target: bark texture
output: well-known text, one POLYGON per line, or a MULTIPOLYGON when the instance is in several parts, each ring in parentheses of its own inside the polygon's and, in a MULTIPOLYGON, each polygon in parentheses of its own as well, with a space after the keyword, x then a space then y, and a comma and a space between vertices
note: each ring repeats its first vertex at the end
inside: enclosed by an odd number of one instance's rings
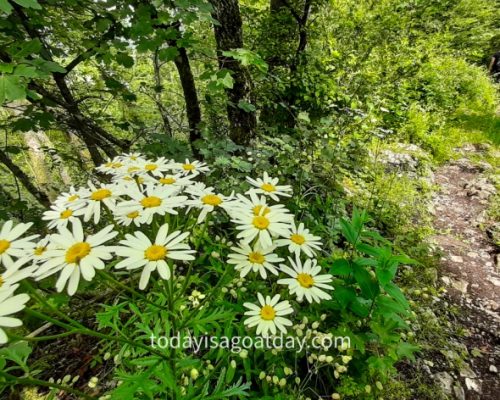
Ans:
POLYGON ((223 55, 223 51, 229 51, 243 47, 243 38, 242 21, 238 1, 236 0, 210 0, 214 10, 212 16, 219 22, 219 26, 214 24, 214 30, 217 46, 219 66, 222 69, 228 69, 231 73, 233 80, 233 87, 226 90, 228 99, 227 111, 230 128, 230 137, 237 144, 246 146, 255 135, 257 122, 255 113, 246 111, 239 106, 240 102, 253 103, 251 85, 251 79, 248 70, 238 61, 231 57, 227 57, 223 55))

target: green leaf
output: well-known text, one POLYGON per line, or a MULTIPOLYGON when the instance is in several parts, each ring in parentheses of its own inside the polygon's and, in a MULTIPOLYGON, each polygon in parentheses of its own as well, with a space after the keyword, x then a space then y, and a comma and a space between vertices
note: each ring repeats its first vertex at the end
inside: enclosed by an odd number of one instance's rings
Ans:
POLYGON ((387 285, 394 278, 396 271, 396 269, 384 268, 380 268, 376 269, 376 275, 379 282, 382 286, 387 285))
POLYGON ((29 8, 39 10, 43 9, 42 8, 39 3, 35 0, 14 0, 14 2, 21 6, 25 8, 29 8))
POLYGON ((222 84, 225 88, 232 89, 233 87, 234 81, 230 73, 228 72, 225 73, 225 74, 220 80, 222 84))
POLYGON ((333 275, 340 275, 340 276, 344 275, 349 275, 352 271, 351 265, 350 264, 348 260, 342 259, 338 259, 333 262, 332 268, 331 266, 330 273, 333 275))
POLYGON ((415 361, 414 353, 420 350, 420 347, 417 346, 406 342, 401 342, 398 347, 396 351, 398 356, 401 358, 407 358, 412 361, 415 361))
POLYGON ((24 366, 32 350, 28 343, 25 341, 22 341, 11 344, 7 347, 0 350, 0 356, 3 356, 9 360, 13 361, 15 363, 20 366, 24 366))
POLYGON ((41 75, 40 73, 35 67, 23 64, 17 65, 14 71, 14 75, 21 76, 29 78, 36 78, 40 76, 41 75))
POLYGON ((161 61, 173 61, 179 54, 179 50, 175 47, 170 47, 163 49, 159 50, 158 55, 158 56, 161 61))
POLYGON ((361 266, 354 264, 353 267, 355 281, 359 284, 362 294, 366 297, 370 299, 374 299, 378 295, 380 291, 378 283, 374 280, 368 271, 361 266))
POLYGON ((127 68, 131 68, 134 64, 134 59, 126 53, 121 52, 116 54, 115 58, 118 63, 119 64, 127 68))
POLYGON ((0 10, 8 15, 10 14, 13 9, 13 7, 9 4, 7 0, 0 0, 0 10))
POLYGON ((247 112, 252 112, 256 111, 256 107, 252 104, 242 100, 240 100, 237 106, 247 112))
POLYGON ((359 235, 349 221, 343 218, 342 218, 339 223, 340 223, 341 231, 342 234, 348 242, 354 245, 357 241, 359 235))
POLYGON ((385 291, 397 301, 407 309, 409 308, 409 304, 408 304, 407 300, 397 285, 391 282, 383 286, 385 291))
POLYGON ((4 104, 2 103, 12 101, 23 99, 26 97, 26 92, 25 85, 22 84, 19 77, 10 75, 0 75, 0 104, 4 104))
POLYGON ((333 290, 333 294, 335 298, 341 306, 342 307, 347 307, 350 303, 356 299, 356 292, 351 288, 346 287, 342 286, 336 286, 334 292, 333 290))

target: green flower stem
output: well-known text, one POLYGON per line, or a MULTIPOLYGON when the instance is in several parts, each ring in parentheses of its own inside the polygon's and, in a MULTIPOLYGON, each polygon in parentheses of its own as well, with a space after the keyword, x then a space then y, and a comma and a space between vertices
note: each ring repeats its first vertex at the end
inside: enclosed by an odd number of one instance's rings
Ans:
POLYGON ((104 271, 98 269, 97 273, 103 278, 111 282, 115 285, 122 289, 123 289, 134 295, 147 303, 156 307, 163 310, 165 308, 164 307, 153 302, 148 299, 147 298, 147 297, 128 286, 115 279, 113 276, 104 271))
POLYGON ((219 280, 215 286, 209 291, 204 299, 199 303, 198 307, 194 308, 187 316, 187 317, 183 319, 181 324, 179 328, 179 330, 181 330, 186 327, 188 322, 195 316, 197 311, 200 309, 203 304, 209 300, 214 293, 216 293, 223 282, 226 275, 229 269, 225 269, 224 272, 219 280))
MULTIPOLYGON (((208 227, 208 226, 210 219, 210 214, 208 214, 206 218, 198 241, 195 247, 195 254, 197 253, 201 245, 203 238, 208 227)), ((189 283, 189 279, 191 275, 193 266, 193 262, 190 262, 188 268, 180 293, 180 296, 183 296, 187 287, 189 283)))
POLYGON ((29 308, 25 308, 24 311, 29 314, 41 320, 47 321, 75 333, 80 333, 86 335, 95 337, 101 339, 119 342, 123 344, 127 344, 133 347, 140 348, 168 361, 171 359, 164 354, 148 346, 138 342, 135 342, 129 339, 116 337, 104 334, 85 327, 81 328, 76 328, 70 325, 55 319, 47 315, 40 313, 29 308))
POLYGON ((47 301, 43 296, 38 293, 36 288, 32 284, 26 280, 21 282, 22 287, 26 289, 32 296, 34 298, 45 307, 51 310, 55 314, 59 317, 65 320, 76 327, 85 328, 85 326, 65 314, 49 303, 47 301))
POLYGON ((12 381, 15 385, 34 386, 39 386, 57 389, 76 395, 79 399, 83 399, 94 400, 98 397, 91 396, 81 391, 68 386, 50 382, 34 378, 22 378, 11 375, 0 370, 0 376, 4 378, 9 382, 12 381))

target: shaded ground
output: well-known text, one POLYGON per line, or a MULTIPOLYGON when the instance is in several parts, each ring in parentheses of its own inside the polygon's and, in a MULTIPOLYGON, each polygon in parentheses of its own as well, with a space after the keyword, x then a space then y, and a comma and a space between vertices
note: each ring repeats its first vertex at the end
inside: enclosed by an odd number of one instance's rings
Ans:
POLYGON ((435 176, 435 183, 441 187, 434 200, 436 235, 432 238, 442 255, 440 266, 440 279, 448 288, 448 302, 461 308, 454 323, 462 324, 466 331, 466 335, 459 339, 469 352, 468 365, 462 366, 458 372, 443 371, 435 375, 441 386, 452 397, 462 399, 500 399, 500 312, 500 297, 499 250, 483 228, 486 223, 485 212, 488 206, 488 200, 495 192, 495 188, 486 176, 492 167, 485 163, 473 164, 467 157, 481 150, 467 144, 461 151, 464 157, 437 170, 435 176))

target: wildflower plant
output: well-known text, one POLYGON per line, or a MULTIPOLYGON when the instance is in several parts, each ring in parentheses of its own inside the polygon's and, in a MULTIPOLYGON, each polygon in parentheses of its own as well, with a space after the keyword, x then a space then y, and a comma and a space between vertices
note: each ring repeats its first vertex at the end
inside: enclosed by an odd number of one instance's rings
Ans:
MULTIPOLYGON (((303 381, 325 364, 331 365, 331 379, 338 379, 348 366, 337 366, 331 349, 320 349, 312 353, 306 349, 284 351, 278 348, 240 351, 240 362, 243 368, 239 372, 232 345, 226 350, 208 348, 194 350, 161 346, 152 338, 180 336, 185 339, 192 335, 233 336, 305 338, 309 340, 332 336, 335 330, 362 342, 343 322, 330 320, 332 327, 325 326, 326 314, 341 316, 350 306, 365 318, 390 300, 380 300, 378 287, 363 265, 374 265, 376 257, 386 257, 388 272, 376 272, 386 284, 385 290, 404 305, 404 297, 390 284, 398 262, 403 261, 359 241, 365 236, 359 214, 351 224, 345 219, 342 230, 354 252, 363 251, 374 257, 336 260, 322 253, 322 239, 299 222, 281 201, 292 197, 292 188, 265 172, 262 178, 247 178, 248 190, 243 193, 222 193, 205 183, 209 167, 201 161, 187 160, 181 163, 161 158, 152 161, 139 153, 120 155, 96 169, 107 177, 101 182, 95 179, 82 188, 72 188, 58 197, 42 218, 48 222, 43 237, 28 234, 30 224, 6 222, 0 231, 0 344, 10 339, 13 345, 28 338, 22 336, 21 319, 12 315, 24 310, 30 316, 53 324, 56 332, 52 335, 35 337, 37 341, 52 340, 79 333, 101 340, 104 352, 115 352, 116 375, 122 383, 108 393, 116 399, 154 398, 157 394, 169 398, 223 398, 247 396, 251 393, 272 393, 287 386, 288 398, 299 398, 308 390, 303 381), (68 300, 91 287, 110 291, 101 302, 110 302, 97 314, 96 326, 86 327, 62 306, 56 307, 48 295, 36 287, 41 284, 67 294, 68 300), (279 375, 261 377, 261 368, 284 372, 279 375), (298 361, 307 366, 307 374, 299 374, 298 361), (249 352, 255 352, 253 364, 249 359, 249 352)), ((2 371, 1 377, 15 386, 16 376, 2 371)), ((84 398, 89 395, 70 387, 63 388, 84 398)), ((395 314, 406 310, 400 305, 395 314)))

